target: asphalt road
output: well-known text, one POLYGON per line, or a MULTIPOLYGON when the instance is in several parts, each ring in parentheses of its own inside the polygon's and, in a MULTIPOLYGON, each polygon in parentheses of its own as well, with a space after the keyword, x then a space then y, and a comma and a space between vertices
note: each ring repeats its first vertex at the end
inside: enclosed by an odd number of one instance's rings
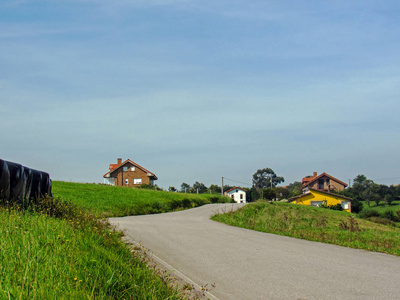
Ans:
POLYGON ((400 299, 400 257, 291 238, 229 226, 212 221, 208 218, 218 211, 236 209, 243 204, 213 204, 178 212, 154 215, 136 216, 109 219, 111 223, 119 226, 131 240, 141 244, 166 264, 179 271, 185 279, 198 285, 210 287, 215 283, 215 287, 210 289, 209 298, 226 299, 400 299))

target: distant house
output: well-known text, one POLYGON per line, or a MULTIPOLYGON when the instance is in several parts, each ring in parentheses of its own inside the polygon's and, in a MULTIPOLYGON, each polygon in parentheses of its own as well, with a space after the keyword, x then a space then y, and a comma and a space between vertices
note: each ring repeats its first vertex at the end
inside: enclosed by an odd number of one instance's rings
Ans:
POLYGON ((310 188, 307 192, 295 197, 288 199, 288 201, 296 204, 314 206, 318 206, 325 205, 330 206, 334 205, 341 204, 344 211, 351 212, 351 203, 352 199, 347 197, 324 191, 310 188))
POLYGON ((301 190, 303 193, 308 191, 312 189, 329 192, 336 191, 340 191, 344 190, 347 186, 347 184, 332 176, 326 173, 325 172, 317 176, 317 172, 313 172, 313 176, 308 176, 302 179, 302 185, 301 190))
POLYGON ((117 186, 137 187, 143 184, 154 185, 154 181, 158 179, 156 175, 134 162, 128 159, 123 162, 121 158, 117 158, 117 164, 109 164, 109 170, 104 176, 104 183, 117 186))
POLYGON ((246 190, 243 189, 239 187, 233 187, 224 193, 224 195, 229 197, 238 203, 246 203, 246 190))

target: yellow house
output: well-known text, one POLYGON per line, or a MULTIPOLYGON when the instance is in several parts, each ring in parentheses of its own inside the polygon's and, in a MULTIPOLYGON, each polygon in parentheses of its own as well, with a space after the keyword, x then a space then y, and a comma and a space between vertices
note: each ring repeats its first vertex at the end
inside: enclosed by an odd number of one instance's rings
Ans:
POLYGON ((351 203, 352 199, 350 198, 339 195, 332 193, 314 189, 309 189, 309 192, 303 194, 289 199, 287 200, 296 204, 314 206, 318 206, 325 205, 329 206, 334 205, 341 204, 344 211, 351 212, 351 203))

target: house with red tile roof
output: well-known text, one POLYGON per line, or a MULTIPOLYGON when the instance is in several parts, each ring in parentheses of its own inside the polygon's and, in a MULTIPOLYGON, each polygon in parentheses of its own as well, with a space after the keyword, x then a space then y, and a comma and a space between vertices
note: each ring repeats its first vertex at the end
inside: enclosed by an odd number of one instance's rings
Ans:
POLYGON ((317 176, 317 172, 314 172, 312 176, 307 176, 302 179, 302 185, 301 190, 302 192, 306 192, 312 189, 328 192, 344 190, 347 186, 347 184, 340 180, 326 173, 325 172, 317 176))
POLYGON ((143 184, 154 185, 154 181, 158 179, 155 174, 149 171, 138 164, 128 159, 123 162, 121 158, 117 158, 117 164, 109 164, 109 171, 103 175, 104 183, 117 186, 139 187, 143 184))
POLYGON ((233 187, 224 193, 224 195, 229 197, 233 200, 238 203, 246 203, 246 190, 243 189, 239 187, 233 187))

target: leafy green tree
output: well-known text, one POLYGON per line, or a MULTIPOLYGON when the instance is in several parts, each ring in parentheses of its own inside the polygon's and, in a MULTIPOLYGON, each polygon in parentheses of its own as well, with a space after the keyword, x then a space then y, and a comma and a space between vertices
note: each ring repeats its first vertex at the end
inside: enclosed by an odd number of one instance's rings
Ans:
POLYGON ((358 199, 360 198, 353 198, 353 201, 351 201, 351 209, 352 213, 357 213, 361 212, 363 208, 363 203, 358 199))
POLYGON ((362 194, 363 198, 369 207, 371 206, 371 201, 374 201, 376 204, 378 206, 381 200, 379 194, 375 193, 374 192, 372 188, 367 188, 362 194))
POLYGON ((202 183, 196 181, 193 185, 193 189, 195 193, 205 193, 207 191, 207 187, 202 183))
POLYGON ((301 194, 301 190, 302 184, 301 182, 296 181, 294 182, 289 184, 286 188, 287 189, 289 193, 289 197, 294 197, 301 194))
POLYGON ((276 199, 277 198, 276 189, 274 188, 268 188, 264 189, 261 189, 261 191, 262 199, 269 200, 271 201, 276 199))
POLYGON ((367 177, 364 175, 360 174, 356 176, 353 181, 353 185, 356 184, 365 185, 363 184, 367 181, 367 177))
POLYGON ((276 189, 275 194, 276 192, 276 198, 280 200, 285 199, 291 198, 290 197, 290 192, 287 188, 279 187, 274 188, 276 189))
POLYGON ((259 197, 261 196, 258 190, 253 186, 250 190, 250 201, 256 201, 261 198, 259 197))
POLYGON ((257 172, 253 174, 253 186, 257 188, 258 189, 264 189, 274 187, 278 184, 285 181, 283 177, 278 177, 275 173, 271 168, 263 168, 265 169, 261 169, 257 170, 257 172))
POLYGON ((376 193, 374 193, 373 196, 373 200, 376 204, 376 206, 380 206, 379 205, 382 199, 380 195, 376 193))
POLYGON ((365 198, 363 195, 367 189, 370 189, 374 183, 372 180, 366 179, 368 178, 364 175, 360 175, 362 174, 356 176, 353 181, 353 185, 351 189, 352 192, 354 197, 358 196, 359 197, 365 198))
POLYGON ((392 204, 394 200, 394 196, 393 198, 392 194, 387 194, 384 196, 384 200, 389 206, 392 205, 392 204))
POLYGON ((181 192, 189 192, 190 188, 190 185, 186 183, 182 183, 181 186, 181 192))
POLYGON ((168 191, 172 192, 176 192, 177 190, 175 187, 171 186, 169 186, 168 191))
POLYGON ((209 188, 209 189, 211 192, 212 193, 219 193, 220 195, 221 191, 221 187, 217 185, 213 184, 211 184, 209 188))

